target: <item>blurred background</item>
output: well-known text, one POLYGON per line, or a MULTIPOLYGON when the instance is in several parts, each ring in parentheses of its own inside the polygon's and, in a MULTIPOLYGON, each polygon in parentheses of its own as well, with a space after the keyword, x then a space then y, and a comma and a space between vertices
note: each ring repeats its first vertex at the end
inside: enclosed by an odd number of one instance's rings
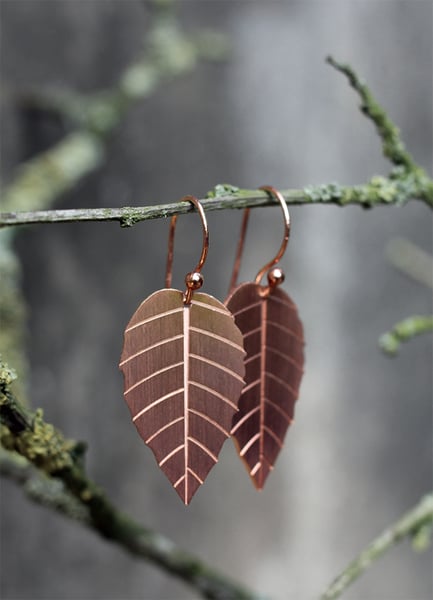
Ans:
MULTIPOLYGON (((21 230, 14 243, 22 264, 22 284, 28 308, 29 394, 33 407, 43 406, 46 418, 71 437, 89 442, 87 469, 118 506, 215 567, 275 599, 313 600, 349 560, 432 486, 431 439, 432 349, 430 336, 419 337, 403 347, 394 360, 381 354, 377 337, 407 315, 431 311, 431 290, 391 266, 384 249, 396 238, 405 238, 431 254, 431 212, 422 202, 412 202, 402 207, 292 207, 292 237, 282 265, 286 272, 285 288, 296 302, 305 327, 306 367, 294 424, 287 435, 285 446, 263 492, 255 492, 230 440, 225 444, 218 464, 186 509, 137 435, 122 397, 122 379, 117 367, 124 327, 142 299, 163 286, 168 221, 160 219, 124 229, 113 223, 38 225, 21 230)), ((373 126, 358 110, 359 100, 343 76, 324 63, 328 54, 351 65, 364 78, 396 124, 416 162, 432 172, 432 2, 426 1, 313 2, 194 0, 174 2, 180 30, 191 36, 209 29, 225 34, 225 60, 202 61, 183 75, 162 81, 153 94, 132 106, 107 142, 105 162, 56 201, 55 208, 114 207, 175 202, 187 193, 202 197, 216 184, 226 182, 251 189, 267 183, 284 189, 322 183, 357 184, 389 171, 373 126)), ((14 94, 25 89, 69 89, 86 94, 114 87, 126 68, 141 54, 155 12, 145 1, 1 1, 2 182, 12 181, 17 164, 58 141, 71 124, 18 106, 14 94)), ((16 485, 3 480, 1 510, 3 537, 1 595, 6 600, 125 600, 196 599, 190 588, 63 518, 27 501, 16 485)), ((343 596, 349 600, 427 600, 432 597, 431 553, 415 554, 407 541, 392 550, 343 596)), ((241 218, 239 211, 208 213, 211 243, 203 290, 223 300, 227 291, 241 218)), ((279 208, 253 210, 240 280, 249 280, 275 252, 282 228, 279 208)), ((181 288, 184 275, 196 262, 200 245, 200 229, 195 215, 179 218, 175 252, 174 285, 181 288)))

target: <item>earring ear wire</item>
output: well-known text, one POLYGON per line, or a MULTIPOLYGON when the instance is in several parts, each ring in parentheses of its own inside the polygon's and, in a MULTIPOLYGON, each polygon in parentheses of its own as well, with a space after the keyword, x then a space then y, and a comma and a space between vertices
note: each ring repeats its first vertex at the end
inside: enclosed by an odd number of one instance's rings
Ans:
MULTIPOLYGON (((283 239, 280 247, 277 253, 272 260, 265 264, 258 272, 255 278, 255 282, 258 286, 266 272, 268 275, 268 286, 262 289, 262 295, 268 295, 272 289, 284 281, 284 274, 281 269, 270 269, 281 260, 286 250, 289 241, 291 221, 286 201, 281 193, 277 189, 272 186, 263 186, 258 189, 265 191, 279 202, 283 213, 284 229, 283 239)), ((250 209, 246 208, 244 212, 241 229, 229 290, 229 295, 236 286, 243 252, 247 228, 249 219, 250 209)))
MULTIPOLYGON (((190 304, 193 291, 202 287, 204 281, 201 272, 207 257, 209 245, 209 233, 206 216, 202 206, 198 199, 190 194, 182 198, 181 201, 188 201, 192 203, 198 211, 202 225, 203 237, 201 254, 197 265, 194 270, 186 275, 185 282, 187 287, 184 296, 184 304, 190 304)), ((172 270, 174 250, 174 239, 177 220, 177 214, 171 218, 170 224, 165 282, 165 287, 170 289, 172 281, 172 270)))

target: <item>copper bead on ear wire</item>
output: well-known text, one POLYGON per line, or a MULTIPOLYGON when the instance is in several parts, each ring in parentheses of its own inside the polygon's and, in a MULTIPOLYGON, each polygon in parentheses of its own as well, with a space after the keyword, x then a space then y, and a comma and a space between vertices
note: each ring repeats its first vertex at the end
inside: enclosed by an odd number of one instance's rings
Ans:
POLYGON ((203 276, 200 272, 194 271, 189 273, 185 276, 185 283, 188 289, 190 289, 194 291, 201 288, 203 286, 204 280, 203 276))
POLYGON ((279 268, 275 267, 268 272, 267 277, 268 282, 270 287, 273 288, 283 283, 285 279, 285 275, 283 271, 279 268))

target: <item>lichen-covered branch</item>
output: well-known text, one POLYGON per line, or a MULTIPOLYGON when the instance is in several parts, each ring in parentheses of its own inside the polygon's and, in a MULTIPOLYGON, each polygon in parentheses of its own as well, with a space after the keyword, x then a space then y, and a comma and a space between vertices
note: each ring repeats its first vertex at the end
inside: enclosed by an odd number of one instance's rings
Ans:
POLYGON ((426 532, 431 529, 433 521, 433 492, 422 498, 417 505, 406 513, 391 526, 384 531, 353 561, 343 571, 331 584, 322 596, 320 600, 337 600, 348 587, 357 580, 371 564, 393 546, 407 537, 413 537, 415 549, 424 550, 426 545, 425 541, 428 536, 426 532), (423 544, 419 543, 419 535, 423 540, 423 544))
MULTIPOLYGON (((383 155, 390 160, 394 167, 386 180, 391 183, 405 195, 405 191, 408 185, 414 190, 419 187, 423 188, 423 199, 433 207, 433 182, 423 169, 416 164, 401 138, 399 128, 394 124, 385 111, 376 100, 368 86, 360 79, 351 66, 337 61, 332 57, 328 55, 327 62, 340 72, 344 74, 361 99, 361 110, 374 124, 378 134, 381 139, 383 155)), ((416 194, 408 193, 414 197, 420 197, 416 194)))
POLYGON ((49 506, 90 527, 100 535, 135 555, 151 562, 190 585, 205 598, 217 600, 257 600, 263 598, 217 572, 193 556, 186 553, 165 537, 142 526, 120 511, 111 503, 101 488, 87 477, 84 467, 85 444, 64 438, 59 430, 44 421, 42 411, 31 412, 18 402, 11 391, 11 384, 16 375, 4 363, 0 363, 0 409, 1 439, 4 451, 0 456, 2 473, 24 486, 26 492, 40 503, 49 506))
POLYGON ((384 110, 377 102, 366 84, 362 82, 350 65, 344 64, 336 61, 332 56, 328 56, 326 60, 331 65, 346 76, 351 85, 357 92, 361 99, 361 110, 368 118, 372 120, 382 141, 383 147, 383 153, 393 164, 401 166, 410 171, 416 169, 416 165, 411 156, 407 151, 401 138, 399 129, 390 119, 384 110))
MULTIPOLYGON (((41 210, 55 197, 70 187, 84 175, 99 166, 103 155, 102 135, 111 130, 134 97, 149 93, 159 80, 155 73, 166 73, 157 60, 158 68, 148 82, 149 68, 139 71, 144 65, 130 67, 120 84, 118 91, 96 99, 89 103, 86 110, 69 107, 68 111, 82 115, 84 129, 70 136, 53 149, 37 157, 22 168, 21 176, 4 192, 2 199, 4 213, 0 214, 0 227, 39 223, 116 220, 123 226, 130 226, 139 221, 181 214, 190 210, 181 203, 107 209, 79 209, 56 211, 41 210)), ((367 208, 383 204, 402 204, 412 199, 421 200, 433 208, 433 183, 424 170, 417 166, 403 144, 399 131, 376 101, 367 86, 361 82, 351 67, 339 63, 329 56, 328 62, 347 76, 351 84, 361 97, 363 113, 373 121, 381 139, 384 155, 395 165, 388 177, 374 175, 368 183, 352 186, 341 186, 335 183, 311 186, 300 189, 282 190, 288 204, 332 204, 341 206, 357 204, 367 208)), ((254 190, 240 189, 235 186, 221 184, 216 186, 202 202, 206 210, 253 207, 270 205, 274 202, 265 193, 254 190)), ((171 75, 183 72, 178 63, 171 64, 169 57, 177 57, 172 39, 168 47, 173 55, 167 49, 167 39, 164 38, 165 59, 162 63, 171 75)), ((184 68, 191 68, 197 59, 197 55, 185 53, 190 57, 181 62, 184 68)), ((82 100, 75 100, 72 104, 80 107, 82 100)))
POLYGON ((401 342, 406 342, 412 339, 416 336, 433 331, 433 316, 429 315, 426 316, 414 315, 403 320, 394 325, 392 329, 381 336, 379 340, 379 345, 384 352, 390 356, 394 356, 398 353, 401 342))
MULTIPOLYGON (((352 205, 359 205, 365 208, 381 205, 394 204, 402 204, 412 199, 418 199, 433 207, 433 199, 431 183, 427 178, 423 181, 415 181, 409 173, 406 178, 395 180, 377 176, 373 177, 367 184, 343 187, 336 184, 309 186, 303 189, 287 189, 281 191, 288 205, 296 205, 329 204, 341 206, 352 205)), ((169 217, 194 211, 182 201, 159 205, 113 208, 52 210, 0 213, 0 228, 34 224, 66 222, 97 221, 118 221, 122 227, 128 227, 145 220, 169 217)), ((205 211, 262 207, 275 205, 275 201, 265 193, 259 190, 243 189, 227 184, 219 184, 204 198, 200 200, 205 211)))

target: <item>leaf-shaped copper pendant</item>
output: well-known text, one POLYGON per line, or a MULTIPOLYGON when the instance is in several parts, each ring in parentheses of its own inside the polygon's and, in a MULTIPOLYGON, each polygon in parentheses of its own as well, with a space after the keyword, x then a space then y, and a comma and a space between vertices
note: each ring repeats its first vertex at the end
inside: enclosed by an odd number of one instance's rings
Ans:
POLYGON ((245 384, 239 402, 239 410, 234 416, 231 432, 241 457, 256 488, 262 489, 282 447, 286 432, 293 419, 295 405, 303 372, 304 352, 303 328, 295 305, 284 291, 276 287, 267 295, 262 295, 263 288, 255 283, 245 283, 238 286, 228 298, 225 303, 234 316, 237 325, 243 333, 246 361, 245 384))
POLYGON ((141 304, 131 319, 126 329, 120 367, 124 375, 124 396, 139 434, 152 450, 159 465, 183 501, 187 505, 216 462, 223 443, 230 434, 233 416, 236 411, 245 371, 242 335, 229 312, 223 304, 207 294, 194 292, 190 303, 185 305, 183 292, 172 289, 164 289, 154 293, 141 304))

